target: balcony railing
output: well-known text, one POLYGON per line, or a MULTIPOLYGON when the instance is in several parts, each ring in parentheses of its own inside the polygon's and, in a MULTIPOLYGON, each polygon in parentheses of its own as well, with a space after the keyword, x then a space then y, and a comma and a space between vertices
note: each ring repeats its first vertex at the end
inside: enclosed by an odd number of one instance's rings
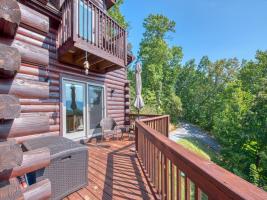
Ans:
MULTIPOLYGON (((123 28, 115 21, 103 10, 97 6, 90 0, 65 0, 65 1, 62 7, 62 23, 59 29, 59 34, 58 38, 60 51, 58 53, 64 56, 65 52, 74 53, 78 53, 82 54, 80 60, 85 57, 85 53, 79 50, 82 50, 98 57, 103 58, 108 61, 117 65, 124 67, 127 63, 127 49, 126 30, 123 28)), ((78 62, 79 56, 76 55, 74 62, 78 62)), ((101 58, 95 61, 100 63, 101 58)))
POLYGON ((140 121, 136 121, 136 147, 138 159, 144 172, 156 199, 176 199, 178 200, 183 199, 187 200, 194 199, 196 200, 205 199, 219 200, 246 199, 262 200, 267 199, 267 193, 237 176, 222 168, 210 161, 203 159, 183 148, 183 147, 167 138, 167 129, 169 118, 168 116, 163 116, 159 117, 153 117, 149 119, 141 119, 140 121))

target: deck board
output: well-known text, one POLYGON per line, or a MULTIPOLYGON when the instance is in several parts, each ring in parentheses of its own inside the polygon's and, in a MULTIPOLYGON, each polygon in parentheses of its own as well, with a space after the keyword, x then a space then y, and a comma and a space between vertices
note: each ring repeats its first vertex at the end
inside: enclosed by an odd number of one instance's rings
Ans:
POLYGON ((124 141, 111 141, 105 142, 98 144, 87 144, 88 148, 89 155, 88 170, 88 186, 80 190, 73 193, 64 199, 72 200, 73 199, 81 200, 79 199, 88 200, 106 200, 117 199, 115 200, 130 199, 134 200, 143 199, 154 199, 144 176, 140 167, 137 159, 134 152, 131 152, 130 149, 134 145, 133 141, 122 140, 124 141))

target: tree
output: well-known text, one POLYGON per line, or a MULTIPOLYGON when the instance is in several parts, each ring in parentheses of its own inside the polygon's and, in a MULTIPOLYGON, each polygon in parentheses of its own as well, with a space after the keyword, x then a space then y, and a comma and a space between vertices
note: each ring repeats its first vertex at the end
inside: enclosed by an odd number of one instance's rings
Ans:
POLYGON ((129 24, 126 20, 120 9, 121 6, 124 2, 124 0, 117 0, 114 6, 113 6, 108 10, 108 14, 117 22, 124 28, 126 29, 129 28, 129 24))
POLYGON ((178 110, 180 110, 181 105, 177 105, 179 101, 175 94, 174 87, 176 80, 176 76, 181 65, 180 63, 182 58, 182 49, 179 47, 169 47, 168 43, 166 38, 168 34, 175 31, 175 22, 162 15, 149 15, 144 21, 143 25, 145 29, 141 43, 138 57, 142 61, 143 67, 142 79, 143 81, 144 98, 147 106, 155 108, 157 113, 161 113, 165 111, 169 112, 171 104, 167 103, 172 100, 170 99, 175 99, 176 105, 178 110))

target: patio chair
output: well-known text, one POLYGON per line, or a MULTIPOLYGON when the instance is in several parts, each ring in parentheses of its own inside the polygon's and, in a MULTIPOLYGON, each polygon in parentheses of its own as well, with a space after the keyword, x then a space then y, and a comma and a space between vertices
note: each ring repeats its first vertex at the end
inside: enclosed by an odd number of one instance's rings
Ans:
POLYGON ((121 132, 121 140, 123 140, 124 136, 124 134, 128 134, 128 139, 130 140, 134 138, 135 137, 134 126, 132 123, 131 125, 127 125, 123 127, 120 128, 121 132))
POLYGON ((100 124, 102 136, 101 140, 103 141, 104 137, 105 134, 112 133, 112 136, 114 140, 114 134, 116 134, 118 140, 117 124, 114 119, 110 118, 105 118, 101 120, 100 124))

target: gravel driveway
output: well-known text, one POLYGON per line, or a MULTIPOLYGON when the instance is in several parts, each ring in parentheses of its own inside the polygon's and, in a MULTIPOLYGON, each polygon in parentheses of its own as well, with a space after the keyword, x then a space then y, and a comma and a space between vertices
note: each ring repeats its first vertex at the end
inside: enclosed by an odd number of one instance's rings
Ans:
POLYGON ((180 125, 181 126, 174 131, 170 132, 169 137, 170 139, 174 141, 178 141, 179 139, 188 138, 195 138, 199 140, 203 143, 207 145, 211 148, 216 152, 219 152, 220 148, 220 146, 216 140, 207 134, 207 133, 200 129, 198 127, 191 124, 182 122, 180 125))

